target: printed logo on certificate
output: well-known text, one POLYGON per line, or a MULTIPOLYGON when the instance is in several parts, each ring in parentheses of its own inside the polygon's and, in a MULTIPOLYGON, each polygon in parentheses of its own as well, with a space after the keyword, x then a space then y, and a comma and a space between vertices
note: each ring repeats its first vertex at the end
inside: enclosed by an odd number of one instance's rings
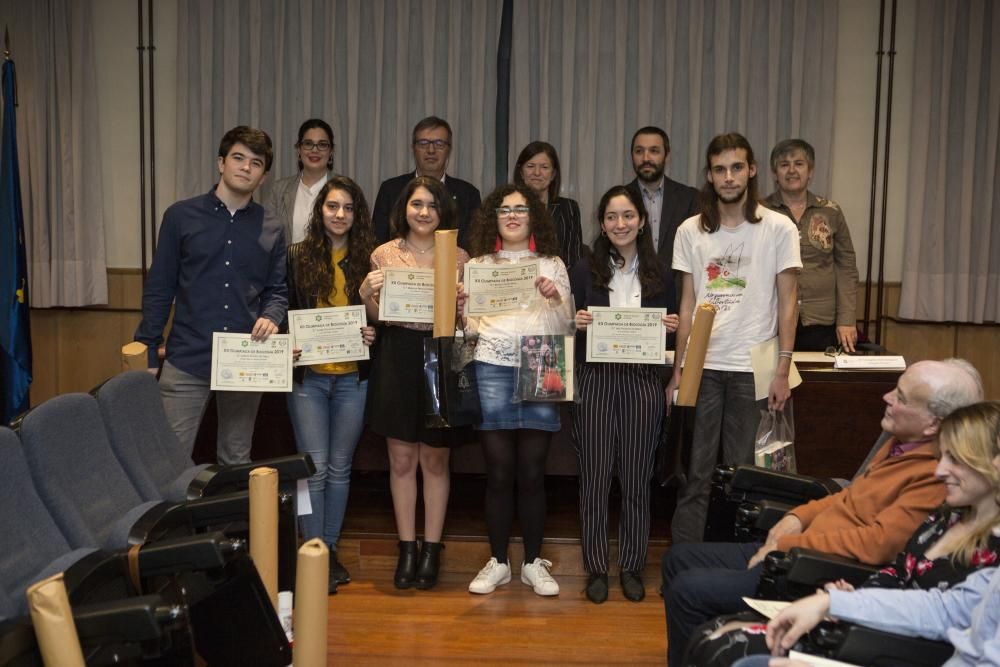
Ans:
POLYGON ((433 323, 434 289, 434 268, 407 268, 382 268, 384 280, 379 301, 379 320, 384 321, 414 323, 433 323))
POLYGON ((481 264, 470 262, 464 265, 464 288, 468 296, 466 303, 466 314, 472 316, 482 316, 518 310, 530 304, 537 293, 535 282, 540 274, 539 263, 536 258, 513 264, 481 264))
POLYGON ((364 306, 355 306, 320 308, 288 311, 289 331, 292 338, 292 347, 301 350, 300 358, 292 364, 298 366, 366 360, 370 358, 368 346, 364 345, 361 329, 368 325, 364 306))
POLYGON ((587 346, 586 361, 600 363, 635 363, 664 365, 664 350, 666 346, 666 329, 662 322, 662 317, 667 313, 665 308, 626 308, 591 307, 587 309, 594 319, 587 329, 587 346))
POLYGON ((253 341, 250 334, 232 334, 214 331, 212 349, 211 390, 270 392, 292 392, 292 359, 290 334, 273 334, 264 341, 253 341))

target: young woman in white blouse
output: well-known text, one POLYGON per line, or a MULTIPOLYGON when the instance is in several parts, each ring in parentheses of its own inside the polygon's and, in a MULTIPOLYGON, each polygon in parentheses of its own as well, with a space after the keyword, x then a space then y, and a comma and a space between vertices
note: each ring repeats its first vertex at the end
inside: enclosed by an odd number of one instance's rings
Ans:
MULTIPOLYGON (((511 571, 507 551, 516 504, 523 535, 524 561, 521 566, 521 580, 541 596, 558 595, 559 587, 548 571, 552 564, 540 557, 546 511, 544 475, 551 434, 561 428, 558 403, 513 401, 519 364, 518 336, 537 331, 524 331, 526 314, 517 312, 470 319, 471 328, 478 332, 475 359, 483 422, 477 427, 486 462, 487 484, 485 510, 492 557, 468 587, 471 593, 485 594, 510 581, 511 571)), ((559 308, 570 293, 568 274, 559 254, 558 240, 548 212, 535 193, 525 185, 503 185, 488 196, 475 216, 468 243, 473 264, 508 264, 536 258, 540 260, 540 275, 535 284, 540 296, 536 308, 559 308)))
POLYGON ((288 246, 305 240, 309 221, 318 194, 330 177, 333 165, 334 137, 332 127, 322 119, 310 118, 300 125, 295 145, 298 170, 298 174, 277 180, 270 186, 265 185, 262 202, 282 223, 285 229, 285 239, 288 246))
POLYGON ((611 480, 617 472, 622 494, 618 559, 623 596, 637 603, 646 594, 640 573, 644 569, 650 530, 650 490, 655 452, 665 410, 664 391, 657 365, 622 363, 584 363, 586 347, 585 333, 593 318, 587 309, 591 306, 667 308, 663 323, 669 333, 677 330, 676 297, 656 256, 647 225, 647 215, 640 196, 624 186, 615 186, 604 194, 598 206, 600 234, 593 244, 593 252, 574 266, 571 281, 577 312, 577 391, 580 402, 574 406, 573 434, 580 465, 580 499, 582 546, 585 566, 589 574, 586 595, 593 603, 602 603, 608 597, 608 505, 611 480))

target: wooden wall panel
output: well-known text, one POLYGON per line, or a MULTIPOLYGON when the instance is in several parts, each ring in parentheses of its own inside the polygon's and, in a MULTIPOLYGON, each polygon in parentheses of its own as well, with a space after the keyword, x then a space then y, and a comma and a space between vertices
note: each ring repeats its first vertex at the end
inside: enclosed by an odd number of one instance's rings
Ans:
POLYGON ((966 359, 975 365, 982 375, 986 397, 992 400, 1000 400, 1000 326, 980 326, 966 325, 958 327, 956 350, 955 355, 966 359))

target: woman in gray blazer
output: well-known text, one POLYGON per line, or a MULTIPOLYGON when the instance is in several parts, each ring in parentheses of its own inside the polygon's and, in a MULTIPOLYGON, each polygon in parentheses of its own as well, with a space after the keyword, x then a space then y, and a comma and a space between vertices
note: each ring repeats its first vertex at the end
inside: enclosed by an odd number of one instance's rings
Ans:
POLYGON ((286 242, 289 246, 304 240, 308 223, 316 196, 328 180, 333 165, 334 135, 331 126, 321 119, 314 118, 304 121, 298 130, 298 138, 295 144, 299 173, 276 181, 267 189, 262 202, 284 225, 286 242))

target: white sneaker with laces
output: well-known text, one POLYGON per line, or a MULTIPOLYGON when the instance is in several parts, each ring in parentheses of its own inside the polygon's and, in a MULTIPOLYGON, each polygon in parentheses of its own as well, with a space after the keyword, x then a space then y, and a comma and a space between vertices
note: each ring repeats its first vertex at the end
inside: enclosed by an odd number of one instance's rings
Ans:
POLYGON ((492 593, 498 585, 503 585, 509 583, 511 579, 510 567, 508 563, 499 563, 495 557, 491 557, 485 566, 480 571, 468 587, 469 593, 480 594, 485 594, 492 593))
POLYGON ((553 564, 549 561, 541 558, 537 558, 531 563, 522 563, 521 570, 521 579, 524 584, 532 586, 535 593, 541 596, 554 596, 559 594, 559 585, 550 574, 549 569, 553 564))

